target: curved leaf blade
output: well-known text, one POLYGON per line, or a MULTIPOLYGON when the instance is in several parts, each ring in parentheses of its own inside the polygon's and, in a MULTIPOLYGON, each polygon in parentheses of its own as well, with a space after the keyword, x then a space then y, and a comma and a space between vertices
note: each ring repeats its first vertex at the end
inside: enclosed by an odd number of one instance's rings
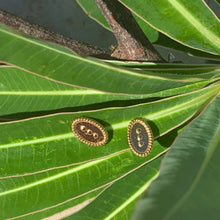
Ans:
MULTIPOLYGON (((207 102, 220 90, 218 85, 205 88, 195 92, 145 104, 121 108, 114 108, 92 111, 50 115, 48 116, 7 123, 0 123, 0 165, 1 169, 0 176, 3 177, 28 174, 50 169, 59 168, 81 164, 96 159, 121 153, 124 151, 129 150, 127 140, 127 127, 130 121, 139 117, 147 119, 152 127, 155 139, 170 131, 184 123, 196 114, 202 107, 207 102), (99 148, 89 147, 83 143, 79 142, 77 138, 73 135, 71 128, 72 121, 78 117, 87 117, 97 119, 108 129, 111 138, 107 145, 99 148), (27 158, 22 161, 21 158, 27 158), (64 150, 61 146, 65 146, 64 150)), ((147 158, 150 159, 165 150, 159 141, 155 141, 155 147, 147 158)))
POLYGON ((96 59, 85 58, 72 54, 69 50, 50 43, 45 43, 21 36, 2 25, 0 27, 0 60, 11 63, 34 73, 39 74, 45 77, 68 84, 68 85, 93 89, 106 92, 128 94, 150 94, 162 91, 168 89, 176 88, 193 83, 189 81, 177 80, 137 73, 135 71, 121 68, 108 64, 96 59))
POLYGON ((167 35, 173 39, 186 45, 190 47, 210 53, 218 55, 220 54, 220 23, 218 19, 212 11, 208 7, 203 1, 197 0, 190 2, 186 0, 171 0, 155 1, 151 0, 146 3, 144 0, 137 1, 127 0, 119 0, 124 4, 132 11, 141 18, 158 30, 167 35))
POLYGON ((138 169, 121 179, 107 188, 104 192, 85 208, 73 215, 65 219, 97 219, 103 219, 107 220, 114 219, 121 219, 126 220, 130 219, 136 204, 137 200, 143 193, 147 189, 150 184, 157 176, 159 172, 159 169, 163 155, 153 161, 138 169))
MULTIPOLYGON (((213 85, 192 93, 181 95, 150 103, 124 108, 113 108, 95 111, 53 115, 20 121, 0 124, 1 133, 0 138, 1 142, 0 147, 1 178, 0 185, 0 209, 3 210, 0 214, 0 218, 13 218, 24 215, 28 216, 33 213, 39 216, 41 211, 47 216, 53 208, 68 202, 70 200, 81 198, 82 202, 84 196, 103 188, 116 181, 167 151, 173 139, 177 134, 169 132, 183 124, 193 117, 219 90, 219 85, 213 85), (106 123, 109 132, 113 129, 113 136, 109 143, 102 147, 95 148, 84 144, 78 141, 71 131, 71 124, 73 119, 80 116, 85 116, 98 119, 106 123), (127 127, 129 123, 134 117, 142 117, 148 119, 153 131, 155 138, 154 146, 151 153, 145 158, 139 158, 130 151, 126 138, 127 134, 127 127), (165 136, 169 143, 162 140, 165 136), (162 105, 165 111, 160 110, 162 105), (164 137, 157 137, 165 134, 164 137)), ((58 209, 54 209, 55 214, 58 209)))
POLYGON ((146 219, 146 216, 155 219, 189 219, 196 216, 196 218, 203 219, 217 219, 219 214, 218 210, 220 193, 219 186, 219 173, 220 137, 220 96, 218 95, 199 117, 192 122, 182 133, 177 139, 164 159, 162 168, 159 177, 153 183, 145 195, 139 203, 139 207, 135 213, 134 219, 146 219), (157 211, 159 208, 160 212, 157 211))
POLYGON ((111 30, 111 29, 104 16, 98 7, 98 5, 97 5, 95 0, 85 1, 87 0, 76 0, 77 2, 87 15, 89 16, 104 27, 109 30, 111 30))
POLYGON ((118 94, 112 94, 95 90, 85 89, 64 84, 57 82, 52 81, 46 78, 38 76, 12 66, 2 66, 0 69, 0 115, 6 115, 14 113, 23 112, 29 112, 46 110, 61 109, 69 107, 73 107, 77 112, 79 106, 81 110, 93 104, 102 103, 112 101, 137 99, 148 98, 138 95, 137 96, 118 94))
MULTIPOLYGON (((12 66, 0 66, 0 115, 7 115, 22 112, 47 111, 67 108, 71 107, 71 111, 94 109, 99 102, 99 108, 111 106, 127 106, 130 104, 141 103, 148 98, 169 96, 202 88, 217 79, 213 79, 205 81, 201 78, 208 78, 209 75, 213 76, 212 72, 195 76, 191 75, 190 81, 187 76, 180 75, 178 79, 184 79, 184 76, 188 81, 192 82, 192 84, 172 89, 167 90, 152 94, 140 95, 114 94, 95 90, 87 89, 66 85, 63 83, 55 82, 44 77, 38 76, 12 66)), ((176 75, 169 74, 170 79, 171 78, 176 75)), ((163 74, 162 76, 167 74, 163 74)))
MULTIPOLYGON (((0 69, 0 115, 7 115, 22 112, 28 112, 45 111, 61 109, 63 110, 71 107, 71 111, 80 111, 97 108, 97 103, 99 104, 98 108, 118 106, 128 106, 129 104, 133 104, 145 102, 147 98, 169 96, 180 93, 187 92, 201 88, 211 83, 214 80, 209 80, 205 81, 194 76, 190 80, 191 82, 195 81, 194 83, 184 86, 178 88, 170 89, 157 93, 152 94, 140 95, 115 94, 89 89, 84 89, 49 80, 47 78, 38 76, 12 66, 2 66, 0 69)), ((170 78, 174 77, 171 74, 170 78)), ((181 79, 184 78, 180 75, 181 79)), ((205 74, 205 75, 207 79, 207 74, 205 74)))
POLYGON ((89 204, 90 203, 101 193, 105 190, 105 187, 102 188, 94 191, 78 197, 79 198, 74 198, 74 197, 50 207, 48 207, 41 209, 36 210, 32 212, 28 212, 28 211, 24 214, 15 216, 11 219, 27 220, 31 218, 33 220, 46 219, 44 220, 55 219, 60 219, 61 217, 65 217, 71 214, 73 214, 89 204))

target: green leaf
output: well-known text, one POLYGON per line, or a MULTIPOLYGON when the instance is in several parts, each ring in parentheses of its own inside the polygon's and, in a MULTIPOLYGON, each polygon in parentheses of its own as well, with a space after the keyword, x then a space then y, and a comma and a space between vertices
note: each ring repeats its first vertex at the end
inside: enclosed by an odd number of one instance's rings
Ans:
POLYGON ((76 0, 76 1, 81 7, 88 16, 89 16, 101 25, 107 29, 111 31, 111 29, 104 16, 96 3, 96 1, 94 0, 87 1, 85 0, 76 0))
POLYGON ((95 190, 96 191, 89 192, 84 195, 78 197, 74 197, 59 204, 59 203, 53 206, 42 209, 36 210, 32 212, 28 212, 24 214, 19 216, 15 216, 15 219, 24 220, 29 220, 30 218, 33 220, 46 219, 44 218, 50 217, 54 219, 59 218, 61 217, 59 216, 64 216, 72 214, 78 211, 85 206, 92 202, 97 196, 104 191, 107 187, 103 187, 103 188, 95 190), (59 217, 56 216, 58 213, 59 217))
POLYGON ((195 81, 204 79, 208 79, 210 80, 216 77, 216 81, 220 74, 220 70, 219 65, 211 64, 212 65, 204 64, 198 65, 194 64, 188 65, 190 64, 169 64, 171 63, 163 64, 147 63, 129 62, 109 61, 112 64, 122 67, 135 70, 135 72, 162 77, 165 77, 170 79, 189 80, 195 81))
MULTIPOLYGON (((131 215, 136 201, 158 174, 162 155, 166 153, 174 140, 186 125, 194 119, 220 90, 219 77, 219 65, 191 65, 193 66, 131 62, 103 61, 90 57, 78 56, 67 48, 48 42, 38 40, 0 24, 0 62, 13 64, 9 66, 0 66, 0 111, 1 119, 16 118, 19 112, 23 119, 32 116, 39 116, 22 120, 0 123, 0 219, 44 219, 49 216, 52 220, 57 218, 84 216, 88 210, 90 218, 92 210, 96 210, 103 199, 106 203, 104 212, 94 213, 94 218, 124 219, 131 215), (154 143, 152 151, 147 157, 141 158, 132 153, 127 141, 127 128, 131 120, 142 117, 147 120, 152 129, 154 137, 154 143), (88 117, 98 121, 106 128, 109 134, 109 140, 106 145, 99 147, 93 147, 80 142, 72 132, 71 124, 77 117, 88 117), (78 214, 72 215, 81 208, 91 204, 78 214), (122 196, 118 199, 114 197, 120 192, 122 196), (131 184, 130 191, 125 188, 131 184), (113 206, 107 205, 113 201, 113 206), (53 112, 58 114, 47 115, 53 112), (65 113, 68 110, 72 112, 65 113)), ((209 49, 219 43, 209 41, 209 49)), ((95 2, 91 0, 89 3, 92 11, 95 2)), ((219 30, 211 28, 210 33, 215 34, 219 30)), ((207 42, 201 41, 199 47, 202 43, 207 50, 207 42)), ((141 20, 141 25, 145 26, 145 21, 141 20)), ((94 13, 98 12, 96 6, 94 13)), ((210 12, 206 17, 210 18, 210 12)), ((206 30, 205 34, 210 32, 206 30)))
POLYGON ((54 44, 38 41, 16 34, 7 28, 0 26, 0 60, 6 62, 11 63, 32 72, 57 81, 67 83, 68 85, 98 90, 112 93, 135 94, 150 94, 162 91, 163 90, 175 88, 190 84, 193 82, 187 81, 175 80, 166 78, 137 73, 134 71, 117 67, 95 59, 84 58, 73 54, 68 50, 63 47, 58 46, 54 44))
MULTIPOLYGON (((44 111, 62 109, 67 108, 72 111, 79 111, 110 106, 125 106, 137 103, 146 102, 146 98, 157 97, 163 97, 185 92, 187 92, 198 89, 209 84, 216 79, 203 81, 198 80, 197 76, 192 76, 191 82, 195 81, 196 82, 179 88, 171 89, 152 94, 142 95, 113 94, 95 90, 85 89, 64 84, 64 83, 55 82, 44 77, 39 76, 11 66, 0 66, 0 115, 7 115, 22 112, 44 111), (98 102, 100 106, 96 106, 98 102)), ((203 78, 207 78, 212 72, 203 75, 203 78)), ((173 77, 171 74, 169 77, 173 77)))
POLYGON ((153 183, 145 195, 141 200, 133 218, 136 219, 146 219, 146 216, 152 219, 218 219, 219 213, 219 200, 220 194, 219 185, 220 173, 219 166, 220 144, 220 96, 218 95, 199 117, 188 126, 177 139, 164 159, 162 168, 159 176, 153 183))
POLYGON ((146 1, 142 0, 137 1, 127 0, 119 0, 124 4, 133 12, 138 16, 151 25, 156 29, 175 40, 184 44, 190 47, 210 53, 220 55, 220 23, 218 19, 214 14, 203 1, 199 0, 195 0, 190 2, 187 0, 179 0, 181 1, 173 0, 149 0, 146 4, 146 1))
MULTIPOLYGON (((85 89, 64 84, 64 83, 55 82, 44 77, 39 76, 11 66, 0 66, 0 115, 16 113, 21 112, 27 112, 47 110, 56 110, 60 108, 71 107, 75 107, 70 110, 83 110, 83 108, 88 108, 88 105, 116 100, 126 100, 147 98, 147 94, 146 96, 135 95, 137 96, 128 95, 112 94, 95 90, 85 89)), ((112 103, 113 106, 117 103, 112 103)))
POLYGON ((107 220, 114 219, 122 220, 120 219, 126 220, 130 219, 135 207, 136 203, 138 199, 148 187, 150 184, 158 175, 161 161, 163 157, 161 156, 153 161, 138 169, 121 179, 114 183, 109 187, 97 198, 90 204, 85 208, 73 215, 64 219, 73 219, 78 220, 85 219, 83 220, 90 219, 94 219, 99 220, 103 219, 107 220))
MULTIPOLYGON (((187 94, 139 105, 121 108, 109 108, 101 110, 83 112, 60 114, 51 115, 46 117, 36 118, 20 121, 0 124, 1 135, 0 136, 0 165, 1 169, 0 176, 8 176, 36 172, 54 167, 65 166, 69 164, 76 164, 118 153, 127 149, 128 150, 126 134, 128 125, 131 120, 139 117, 147 119, 151 124, 155 138, 164 134, 184 123, 196 114, 204 104, 219 91, 219 85, 212 86, 187 94), (78 117, 86 117, 95 118, 105 125, 109 132, 111 137, 109 143, 101 151, 99 148, 85 147, 86 145, 78 141, 71 131, 71 122, 78 117), (61 146, 65 146, 65 152, 61 146), (24 157, 26 160, 19 160, 24 157)), ((155 153, 152 151, 150 158, 165 149, 158 147, 155 153)))
MULTIPOLYGON (((60 82, 56 82, 29 72, 10 66, 0 66, 0 115, 9 114, 20 112, 26 112, 46 110, 56 110, 60 108, 74 107, 70 110, 75 111, 86 109, 89 108, 90 104, 90 108, 98 108, 91 105, 91 104, 103 103, 104 107, 109 105, 113 106, 128 105, 128 102, 125 103, 119 100, 127 100, 141 99, 139 100, 153 96, 151 94, 147 95, 138 95, 116 94, 108 93, 100 91, 88 89, 84 89, 79 87, 68 85, 64 83, 60 82), (108 102, 113 101, 115 102, 108 102)), ((201 82, 200 86, 204 86, 205 84, 201 82)), ((99 109, 103 106, 100 104, 99 109)))
MULTIPOLYGON (((196 50, 193 49, 185 46, 173 40, 162 33, 153 28, 147 23, 139 17, 134 14, 133 14, 136 20, 141 28, 144 32, 145 34, 151 42, 164 47, 173 49, 183 51, 192 55, 214 59, 218 59, 219 57, 215 55, 196 50)), ((76 0, 79 4, 88 15, 89 16, 96 21, 106 28, 110 30, 110 28, 106 20, 102 14, 95 1, 96 0, 85 1, 87 0, 76 0)))
MULTIPOLYGON (((74 198, 80 198, 105 187, 141 166, 147 163, 166 151, 172 142, 177 133, 172 134, 171 131, 185 123, 195 115, 219 90, 219 85, 207 87, 198 91, 146 104, 123 108, 112 108, 95 111, 73 113, 59 114, 13 122, 0 124, 0 172, 1 176, 0 187, 0 209, 3 210, 0 214, 0 218, 4 219, 22 215, 28 215, 33 212, 38 213, 45 210, 56 213, 59 211, 53 208, 63 204, 74 198), (133 154, 128 146, 127 139, 127 127, 130 121, 137 117, 147 118, 152 128, 155 139, 154 145, 151 153, 146 158, 140 158, 133 154), (106 127, 110 135, 110 141, 105 146, 99 147, 91 147, 79 141, 73 134, 71 130, 71 124, 74 118, 84 116, 96 119, 106 127)), ((85 202, 89 199, 85 197, 85 202)), ((90 198, 95 196, 93 193, 90 198)))

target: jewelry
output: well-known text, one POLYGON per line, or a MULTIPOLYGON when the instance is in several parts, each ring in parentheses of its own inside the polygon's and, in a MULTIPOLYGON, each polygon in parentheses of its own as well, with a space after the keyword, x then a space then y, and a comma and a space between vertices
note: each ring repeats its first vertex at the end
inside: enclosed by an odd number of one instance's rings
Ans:
POLYGON ((129 124, 127 133, 128 141, 130 147, 135 154, 141 157, 147 156, 150 152, 152 148, 153 144, 153 134, 150 127, 145 120, 141 119, 134 119, 129 124))
POLYGON ((80 118, 75 119, 72 124, 72 128, 73 132, 78 138, 81 141, 86 144, 94 146, 101 146, 107 143, 108 139, 108 134, 106 130, 102 125, 95 121, 95 120, 84 117, 80 117, 80 118))

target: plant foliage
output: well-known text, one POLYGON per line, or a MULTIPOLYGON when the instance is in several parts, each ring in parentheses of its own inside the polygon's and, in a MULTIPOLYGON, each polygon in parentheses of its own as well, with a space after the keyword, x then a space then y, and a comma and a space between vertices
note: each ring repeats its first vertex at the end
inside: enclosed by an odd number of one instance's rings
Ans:
MULTIPOLYGON (((220 75, 220 22, 204 1, 169 0, 157 1, 149 0, 146 7, 146 1, 119 0, 135 14, 138 22, 153 42, 158 41, 158 35, 167 35, 172 43, 178 45, 178 49, 186 48, 191 52, 214 58, 209 64, 177 64, 171 63, 163 64, 99 60, 94 58, 76 55, 69 49, 22 34, 2 24, 0 26, 0 61, 8 65, 0 65, 0 219, 41 219, 46 218, 57 219, 130 219, 138 203, 133 219, 144 219, 148 216, 153 219, 217 219, 216 210, 220 200, 218 182, 220 178, 218 168, 220 137, 219 123, 220 119, 219 109, 220 75), (151 153, 146 157, 142 158, 133 154, 129 147, 127 139, 127 129, 129 122, 136 118, 145 118, 153 130, 154 144, 151 153), (110 139, 106 145, 99 147, 93 147, 80 142, 72 132, 71 123, 78 117, 88 117, 99 121, 108 131, 110 139), (137 204, 138 198, 146 191, 143 197, 137 204)), ((95 19, 108 28, 94 1, 78 0, 81 6, 95 19)))

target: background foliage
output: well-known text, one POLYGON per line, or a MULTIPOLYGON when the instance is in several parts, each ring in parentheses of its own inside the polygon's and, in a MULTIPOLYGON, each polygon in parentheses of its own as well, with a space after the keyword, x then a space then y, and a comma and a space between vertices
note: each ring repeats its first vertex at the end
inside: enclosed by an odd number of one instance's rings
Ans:
MULTIPOLYGON (((90 57, 78 56, 68 49, 51 43, 32 38, 0 24, 0 61, 8 65, 0 65, 0 190, 0 219, 40 219, 44 218, 95 219, 130 219, 135 208, 138 198, 147 190, 138 204, 133 219, 145 219, 147 215, 154 219, 208 219, 217 219, 219 199, 219 175, 217 162, 219 158, 220 137, 219 124, 220 58, 220 25, 218 19, 203 1, 199 0, 191 2, 186 1, 164 0, 159 2, 150 0, 147 8, 145 1, 120 0, 135 14, 139 24, 147 34, 152 42, 160 43, 159 36, 169 39, 167 48, 177 44, 176 49, 207 57, 207 64, 177 64, 171 63, 163 64, 98 60, 90 57), (152 128, 155 140, 152 152, 145 158, 138 157, 131 152, 127 140, 127 127, 130 121, 139 117, 147 119, 152 128), (72 133, 71 124, 74 119, 82 116, 94 118, 106 127, 110 135, 110 141, 103 147, 93 147, 83 144, 72 133)), ((94 1, 77 0, 84 9, 100 23, 107 26, 94 1)))

